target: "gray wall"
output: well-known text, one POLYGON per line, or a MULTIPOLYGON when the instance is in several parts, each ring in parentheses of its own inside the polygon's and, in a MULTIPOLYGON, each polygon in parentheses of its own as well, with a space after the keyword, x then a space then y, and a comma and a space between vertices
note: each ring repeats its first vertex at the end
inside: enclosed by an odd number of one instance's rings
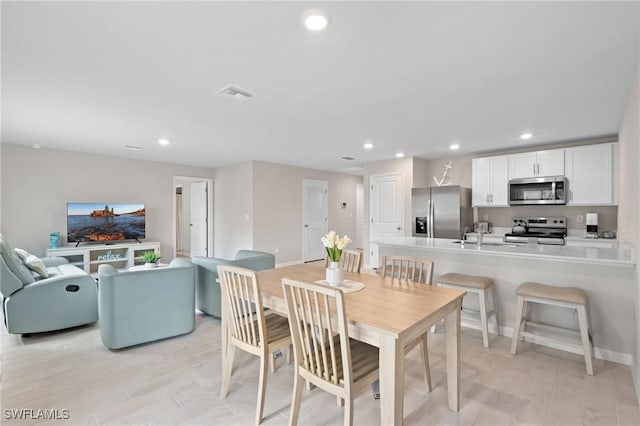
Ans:
POLYGON ((288 263, 302 260, 302 179, 328 181, 328 230, 332 229, 341 234, 346 234, 355 240, 356 200, 356 185, 362 182, 362 177, 321 171, 256 161, 253 165, 253 203, 256 207, 253 231, 253 245, 255 249, 274 252, 277 247, 279 251, 276 255, 276 263, 288 263), (347 202, 347 208, 341 208, 341 202, 347 202))
POLYGON ((231 259, 239 249, 253 249, 254 206, 253 201, 253 162, 245 162, 216 169, 214 180, 214 251, 213 256, 220 258, 231 259))
POLYGON ((62 232, 62 244, 66 243, 66 203, 71 202, 99 202, 144 203, 146 207, 146 240, 161 242, 161 252, 166 260, 173 256, 175 243, 173 236, 173 218, 174 176, 188 176, 213 178, 214 169, 202 168, 81 153, 43 149, 36 150, 30 147, 3 143, 1 147, 2 153, 2 192, 2 231, 14 246, 23 248, 39 256, 44 256, 49 243, 49 233, 56 231, 62 232))
POLYGON ((619 238, 622 243, 635 248, 635 292, 634 296, 635 317, 630 327, 634 327, 635 345, 634 362, 632 366, 637 395, 640 401, 640 275, 639 271, 640 261, 640 228, 639 224, 640 210, 640 176, 638 170, 638 164, 640 164, 640 109, 639 105, 640 91, 640 66, 639 66, 628 100, 623 121, 619 132, 620 150, 619 172, 620 192, 618 214, 618 224, 619 238))

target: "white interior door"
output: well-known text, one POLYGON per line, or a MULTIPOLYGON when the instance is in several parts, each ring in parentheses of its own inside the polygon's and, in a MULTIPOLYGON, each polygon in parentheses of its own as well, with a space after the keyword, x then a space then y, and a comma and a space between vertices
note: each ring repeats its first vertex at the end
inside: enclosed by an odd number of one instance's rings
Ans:
POLYGON ((377 245, 370 243, 378 240, 393 237, 397 237, 403 235, 404 223, 403 208, 404 204, 403 185, 403 176, 400 174, 393 174, 389 175, 371 175, 371 184, 370 211, 371 221, 369 259, 369 266, 376 268, 379 266, 379 258, 377 245))
POLYGON ((302 209, 303 261, 305 262, 323 259, 326 253, 321 241, 321 237, 327 233, 328 213, 328 182, 324 181, 303 180, 302 185, 302 209))
POLYGON ((207 182, 202 182, 195 182, 191 183, 190 212, 190 256, 208 256, 208 213, 207 182))

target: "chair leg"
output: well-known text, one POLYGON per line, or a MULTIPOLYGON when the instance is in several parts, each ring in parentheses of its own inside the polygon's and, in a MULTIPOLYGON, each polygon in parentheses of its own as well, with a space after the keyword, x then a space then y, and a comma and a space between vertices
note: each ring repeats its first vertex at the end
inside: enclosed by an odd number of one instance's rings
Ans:
POLYGON ((479 298, 479 305, 481 320, 481 324, 483 341, 483 345, 486 349, 489 347, 488 338, 488 329, 487 312, 486 303, 485 290, 481 290, 478 294, 479 298))
POLYGON ((432 384, 430 372, 429 357, 428 351, 428 347, 427 332, 421 337, 421 349, 425 379, 427 387, 428 392, 432 392, 432 384))
POLYGON ((289 426, 293 426, 297 425, 298 421, 301 400, 303 388, 301 376, 298 373, 298 368, 296 365, 294 376, 294 383, 292 397, 291 410, 289 420, 289 426))
POLYGON ((588 322, 586 314, 586 306, 580 306, 577 308, 579 323, 580 331, 585 360, 587 374, 593 376, 592 358, 591 349, 591 345, 589 337, 588 326, 588 322))
POLYGON ((255 424, 259 425, 261 422, 264 409, 264 404, 268 371, 267 357, 273 360, 272 354, 267 352, 262 354, 260 358, 260 372, 258 390, 255 424))
POLYGON ((349 393, 345 397, 345 403, 344 422, 344 426, 352 426, 353 424, 353 407, 354 403, 353 398, 349 393))
POLYGON ((235 346, 229 342, 225 365, 222 380, 220 398, 226 398, 228 391, 229 384, 231 375, 235 351, 235 346))
POLYGON ((499 324, 498 317, 498 313, 496 301, 496 294, 495 285, 494 285, 490 287, 493 316, 494 322, 495 320, 496 334, 498 336, 500 336, 499 324))
POLYGON ((289 346, 287 349, 287 355, 286 360, 287 364, 291 364, 293 357, 293 345, 289 345, 289 346))
MULTIPOLYGON (((529 302, 526 300, 524 300, 523 307, 523 316, 520 330, 525 330, 526 328, 526 324, 528 316, 529 317, 528 313, 529 307, 529 302)), ((522 336, 521 335, 520 340, 520 341, 524 342, 526 337, 522 336)))
POLYGON ((515 322, 513 331, 513 335, 511 349, 511 354, 516 356, 516 352, 522 318, 524 306, 524 299, 522 296, 518 296, 516 309, 515 322))

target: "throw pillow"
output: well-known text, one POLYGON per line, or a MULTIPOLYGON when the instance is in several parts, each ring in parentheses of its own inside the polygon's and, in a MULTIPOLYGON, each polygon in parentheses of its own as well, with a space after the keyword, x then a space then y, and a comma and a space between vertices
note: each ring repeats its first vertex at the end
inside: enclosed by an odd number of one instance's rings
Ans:
POLYGON ((49 275, 46 267, 41 259, 25 250, 18 248, 14 248, 15 251, 21 259, 24 264, 31 270, 39 274, 43 278, 48 278, 49 275))
POLYGON ((49 274, 47 269, 44 263, 41 259, 34 255, 30 254, 25 262, 26 266, 33 271, 38 273, 43 278, 48 278, 49 274))

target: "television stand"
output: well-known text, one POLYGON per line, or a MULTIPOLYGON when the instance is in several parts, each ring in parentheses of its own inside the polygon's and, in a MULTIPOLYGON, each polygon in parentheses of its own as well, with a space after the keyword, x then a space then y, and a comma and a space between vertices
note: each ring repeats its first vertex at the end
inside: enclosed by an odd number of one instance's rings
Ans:
POLYGON ((66 258, 69 262, 84 270, 93 276, 97 276, 98 268, 100 264, 110 264, 120 270, 127 270, 131 267, 145 263, 141 256, 148 251, 154 251, 159 254, 160 248, 160 242, 130 242, 121 243, 113 242, 98 244, 88 244, 80 246, 76 246, 70 245, 57 248, 51 248, 47 250, 47 256, 57 256, 66 258))

